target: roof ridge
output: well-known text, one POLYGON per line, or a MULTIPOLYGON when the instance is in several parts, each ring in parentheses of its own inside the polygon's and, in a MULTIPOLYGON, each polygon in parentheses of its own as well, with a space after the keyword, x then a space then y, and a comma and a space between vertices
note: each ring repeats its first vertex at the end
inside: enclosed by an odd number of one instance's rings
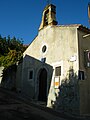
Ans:
POLYGON ((70 26, 74 27, 75 25, 75 27, 84 26, 81 24, 64 24, 66 25, 62 24, 63 25, 56 25, 59 26, 63 27, 70 26))

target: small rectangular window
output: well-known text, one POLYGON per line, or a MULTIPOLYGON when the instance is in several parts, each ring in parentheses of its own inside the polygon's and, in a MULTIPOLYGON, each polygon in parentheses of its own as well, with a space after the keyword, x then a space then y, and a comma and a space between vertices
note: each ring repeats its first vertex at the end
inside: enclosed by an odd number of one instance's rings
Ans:
POLYGON ((32 80, 34 75, 33 70, 29 70, 28 73, 28 80, 32 80))
POLYGON ((61 66, 59 66, 55 68, 55 76, 61 76, 61 66))
POLYGON ((29 71, 29 79, 33 79, 33 71, 29 71))
POLYGON ((89 67, 90 69, 90 51, 86 50, 84 52, 84 63, 85 67, 89 67))
POLYGON ((80 80, 84 80, 85 78, 84 71, 79 71, 78 76, 79 81, 80 80))

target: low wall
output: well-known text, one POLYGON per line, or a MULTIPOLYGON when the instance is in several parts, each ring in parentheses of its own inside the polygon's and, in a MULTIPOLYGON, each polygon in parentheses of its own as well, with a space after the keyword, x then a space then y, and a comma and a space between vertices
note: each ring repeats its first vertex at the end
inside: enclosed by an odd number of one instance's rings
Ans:
POLYGON ((4 67, 0 67, 0 85, 2 80, 2 75, 4 67))

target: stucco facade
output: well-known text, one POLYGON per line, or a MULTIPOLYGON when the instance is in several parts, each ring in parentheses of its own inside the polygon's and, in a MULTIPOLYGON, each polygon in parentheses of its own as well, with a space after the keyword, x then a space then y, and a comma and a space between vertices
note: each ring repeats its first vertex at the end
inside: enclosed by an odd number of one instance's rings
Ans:
POLYGON ((48 107, 53 107, 58 110, 63 110, 79 114, 83 114, 90 113, 90 107, 89 103, 90 95, 90 87, 89 89, 90 83, 90 68, 89 63, 85 66, 86 63, 85 58, 87 54, 84 55, 84 53, 89 53, 86 51, 90 51, 90 36, 86 37, 82 37, 90 32, 90 29, 78 24, 70 25, 57 25, 55 14, 56 14, 55 8, 57 8, 53 5, 49 5, 44 9, 41 24, 39 29, 38 34, 23 54, 23 61, 20 65, 20 67, 17 73, 17 82, 18 80, 21 82, 17 83, 17 89, 19 89, 25 94, 38 101, 45 101, 48 107), (21 74, 20 76, 18 75, 21 74))

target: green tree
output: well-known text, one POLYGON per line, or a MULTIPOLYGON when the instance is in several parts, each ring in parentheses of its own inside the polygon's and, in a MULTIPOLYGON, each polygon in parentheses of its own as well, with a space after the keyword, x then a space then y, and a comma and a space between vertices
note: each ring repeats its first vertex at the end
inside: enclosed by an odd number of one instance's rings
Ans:
POLYGON ((26 46, 24 46, 22 41, 18 39, 15 38, 17 37, 10 38, 10 36, 6 37, 8 38, 4 37, 3 38, 0 34, 0 66, 5 66, 3 67, 7 68, 12 65, 17 63, 19 60, 20 62, 20 60, 22 57, 22 55, 24 51, 26 48, 26 46))

